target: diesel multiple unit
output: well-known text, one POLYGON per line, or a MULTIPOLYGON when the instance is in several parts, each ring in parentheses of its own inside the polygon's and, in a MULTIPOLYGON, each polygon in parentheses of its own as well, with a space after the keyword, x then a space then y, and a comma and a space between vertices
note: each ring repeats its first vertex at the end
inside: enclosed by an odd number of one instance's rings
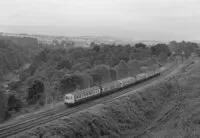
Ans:
POLYGON ((141 82, 148 79, 158 75, 160 75, 161 72, 164 71, 164 68, 160 69, 158 69, 154 71, 150 71, 146 73, 144 73, 138 74, 132 77, 128 77, 120 80, 114 81, 110 83, 104 84, 100 86, 96 86, 89 88, 81 90, 66 94, 64 98, 64 100, 65 104, 69 106, 77 104, 88 100, 96 97, 103 96, 107 94, 109 94, 116 91, 117 90, 127 87, 131 85, 133 85, 139 82, 141 82))

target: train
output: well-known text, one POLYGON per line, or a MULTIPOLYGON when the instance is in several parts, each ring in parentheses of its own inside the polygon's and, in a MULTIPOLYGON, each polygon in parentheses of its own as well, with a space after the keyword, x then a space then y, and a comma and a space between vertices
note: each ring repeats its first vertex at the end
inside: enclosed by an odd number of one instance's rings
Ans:
POLYGON ((145 73, 141 73, 134 76, 125 78, 120 80, 118 80, 105 84, 84 89, 65 94, 64 98, 64 102, 66 106, 73 106, 81 103, 86 102, 95 98, 104 96, 125 88, 131 86, 149 79, 159 75, 165 70, 164 67, 162 67, 153 71, 149 71, 145 73))

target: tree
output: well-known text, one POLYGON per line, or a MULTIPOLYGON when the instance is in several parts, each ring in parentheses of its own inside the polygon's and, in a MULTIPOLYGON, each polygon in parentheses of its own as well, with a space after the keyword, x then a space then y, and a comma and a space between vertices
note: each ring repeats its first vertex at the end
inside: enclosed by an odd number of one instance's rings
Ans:
POLYGON ((93 47, 93 50, 97 52, 97 53, 101 50, 100 46, 96 45, 93 47))
POLYGON ((113 81, 117 79, 117 73, 114 69, 110 69, 110 74, 111 78, 113 81))
POLYGON ((29 69, 26 69, 26 70, 19 72, 19 80, 22 81, 26 80, 27 78, 31 76, 31 74, 29 69))
POLYGON ((200 56, 200 48, 197 48, 196 51, 197 56, 198 55, 199 58, 200 56))
POLYGON ((90 74, 77 72, 71 75, 72 79, 76 84, 76 87, 80 89, 83 89, 91 87, 93 84, 93 80, 91 76, 89 75, 90 74))
POLYGON ((101 82, 104 83, 109 82, 111 80, 110 75, 109 68, 105 65, 97 65, 95 68, 88 70, 87 71, 88 74, 96 74, 101 77, 101 82))
POLYGON ((167 53, 163 52, 160 52, 159 57, 159 59, 158 59, 160 63, 165 63, 167 60, 167 53))
POLYGON ((117 77, 118 79, 126 77, 129 75, 129 68, 125 61, 121 60, 119 64, 115 66, 116 74, 117 72, 117 77))
POLYGON ((120 61, 120 60, 117 56, 113 55, 115 56, 112 56, 108 59, 106 60, 106 64, 110 66, 111 67, 113 67, 117 65, 120 61))
POLYGON ((90 47, 92 47, 92 48, 98 45, 94 43, 96 42, 91 42, 90 47))
POLYGON ((48 49, 44 49, 44 50, 37 54, 35 57, 34 61, 38 61, 47 62, 48 58, 47 55, 49 52, 49 50, 48 49))
POLYGON ((123 61, 128 62, 129 58, 129 54, 123 51, 121 52, 120 52, 118 56, 119 58, 119 60, 125 60, 123 61))
POLYGON ((142 43, 138 43, 134 45, 136 46, 134 47, 139 48, 146 48, 146 45, 142 43))
POLYGON ((28 88, 28 92, 27 101, 29 105, 34 104, 44 95, 44 86, 43 82, 42 82, 39 80, 35 80, 33 84, 28 88))
POLYGON ((95 73, 90 73, 88 74, 92 77, 94 85, 97 85, 95 86, 101 85, 102 81, 102 79, 100 75, 95 73))
POLYGON ((140 64, 142 63, 137 60, 130 60, 128 63, 129 71, 130 71, 129 75, 135 75, 140 73, 140 68, 142 65, 140 64))
POLYGON ((5 119, 7 110, 8 110, 7 105, 7 100, 5 95, 3 91, 1 89, 0 92, 0 122, 4 120, 5 119))
POLYGON ((152 56, 153 55, 160 56, 158 55, 162 52, 167 54, 168 57, 170 54, 171 53, 169 48, 168 45, 164 44, 158 44, 156 45, 151 47, 152 56))
POLYGON ((75 64, 72 68, 73 71, 84 71, 84 70, 92 68, 93 67, 89 64, 91 63, 85 62, 81 63, 79 63, 75 64))
POLYGON ((20 100, 15 97, 14 95, 10 95, 8 99, 8 109, 9 111, 16 110, 14 111, 19 111, 22 106, 21 104, 22 104, 20 100))
POLYGON ((57 69, 59 70, 65 68, 69 70, 71 69, 71 64, 69 60, 68 59, 64 59, 60 61, 59 61, 57 65, 57 69))
POLYGON ((60 89, 62 93, 63 94, 74 91, 76 88, 76 83, 74 79, 73 81, 73 79, 70 75, 66 75, 61 79, 59 85, 60 83, 60 89))

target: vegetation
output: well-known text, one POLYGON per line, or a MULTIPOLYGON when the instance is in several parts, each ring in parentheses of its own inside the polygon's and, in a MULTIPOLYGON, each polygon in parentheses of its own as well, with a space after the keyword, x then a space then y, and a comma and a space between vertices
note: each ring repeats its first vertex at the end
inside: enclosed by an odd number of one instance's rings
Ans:
POLYGON ((27 101, 29 105, 34 104, 40 99, 44 96, 44 85, 41 81, 37 80, 35 81, 34 82, 30 87, 29 86, 27 97, 27 101))
POLYGON ((0 122, 4 120, 5 120, 7 111, 8 110, 7 103, 7 99, 3 91, 1 89, 0 92, 0 111, 1 109, 0 116, 0 122))
POLYGON ((170 41, 169 47, 171 51, 173 51, 177 54, 181 55, 183 51, 186 57, 189 57, 191 54, 192 52, 193 54, 198 47, 199 46, 195 43, 182 41, 183 42, 177 43, 176 41, 172 41, 171 43, 170 41))
POLYGON ((28 137, 32 136, 34 137, 40 135, 40 137, 85 137, 83 138, 90 137, 124 137, 131 132, 132 136, 137 134, 143 130, 155 120, 155 119, 162 110, 162 107, 167 105, 177 94, 177 84, 169 82, 164 82, 166 83, 161 83, 156 86, 150 87, 144 90, 138 91, 137 93, 133 93, 127 96, 125 96, 115 100, 111 103, 103 105, 98 105, 80 113, 76 113, 72 115, 51 123, 43 126, 39 126, 39 127, 29 132, 24 132, 26 133, 16 136, 19 137, 28 137))
POLYGON ((22 107, 22 104, 20 100, 15 97, 15 95, 10 95, 8 98, 8 111, 13 111, 13 110, 18 112, 18 110, 19 112, 22 107))
POLYGON ((63 100, 63 95, 69 92, 94 86, 96 86, 118 79, 144 72, 158 67, 158 64, 165 64, 169 58, 172 58, 172 49, 181 49, 179 48, 173 48, 174 45, 183 45, 185 51, 189 49, 189 52, 185 53, 188 55, 196 50, 196 45, 188 42, 175 43, 173 42, 168 45, 164 44, 160 44, 149 47, 144 44, 140 43, 133 46, 129 45, 99 44, 91 43, 91 48, 83 48, 79 47, 75 48, 71 47, 69 42, 60 44, 55 41, 54 46, 50 46, 42 44, 38 44, 37 40, 29 38, 11 38, 8 37, 0 39, 0 62, 0 74, 11 71, 29 61, 32 64, 25 70, 19 72, 19 81, 13 83, 8 87, 12 87, 11 96, 6 99, 6 106, 5 111, 9 111, 13 110, 18 111, 26 106, 38 104, 42 106, 46 103, 45 101, 50 97, 59 100, 63 100), (192 45, 191 49, 188 48, 192 45), (58 45, 64 45, 61 47, 58 45))
POLYGON ((39 49, 37 41, 36 39, 28 38, 9 37, 6 37, 0 36, 0 78, 2 75, 14 70, 14 69, 18 69, 18 68, 26 63, 31 62, 31 59, 40 51, 40 47, 39 49))

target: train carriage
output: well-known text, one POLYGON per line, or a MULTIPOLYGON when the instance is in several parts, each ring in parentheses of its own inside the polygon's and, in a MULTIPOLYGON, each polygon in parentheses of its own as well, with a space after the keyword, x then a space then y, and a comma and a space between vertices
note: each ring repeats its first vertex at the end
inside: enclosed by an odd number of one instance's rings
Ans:
POLYGON ((155 75, 159 75, 161 72, 160 68, 155 70, 155 75))
POLYGON ((141 73, 137 75, 136 74, 136 78, 137 82, 139 82, 145 79, 146 79, 146 73, 141 73))
POLYGON ((130 77, 126 78, 119 80, 123 85, 123 87, 127 86, 131 84, 134 84, 136 81, 135 77, 130 77))
POLYGON ((100 95, 101 92, 99 87, 95 86, 95 87, 88 88, 83 90, 76 91, 65 95, 65 103, 70 105, 71 104, 78 103, 90 98, 100 95))
POLYGON ((150 78, 154 76, 155 75, 154 71, 148 71, 147 74, 147 78, 150 78))
POLYGON ((154 71, 149 71, 145 73, 140 73, 133 77, 129 77, 119 80, 106 84, 104 84, 98 87, 99 86, 91 87, 93 88, 89 88, 82 90, 81 90, 66 94, 64 98, 64 101, 68 106, 75 105, 78 103, 81 103, 85 101, 99 96, 103 96, 103 94, 109 94, 116 91, 117 90, 121 89, 136 83, 161 74, 165 69, 166 68, 159 68, 154 71))
POLYGON ((165 71, 165 67, 162 67, 159 69, 160 71, 161 72, 165 71))
POLYGON ((102 94, 106 93, 110 93, 109 92, 123 87, 122 83, 119 81, 115 81, 107 84, 105 84, 101 86, 102 92, 102 94))

